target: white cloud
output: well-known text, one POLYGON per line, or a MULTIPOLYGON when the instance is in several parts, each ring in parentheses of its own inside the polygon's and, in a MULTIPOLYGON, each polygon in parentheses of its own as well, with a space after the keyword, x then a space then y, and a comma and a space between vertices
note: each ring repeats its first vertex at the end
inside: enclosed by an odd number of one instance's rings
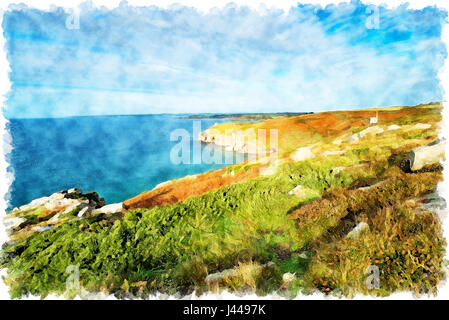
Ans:
POLYGON ((439 37, 443 13, 434 8, 416 12, 402 7, 393 10, 381 9, 381 30, 367 30, 365 26, 365 10, 361 4, 351 3, 325 8, 330 15, 326 18, 317 14, 318 7, 293 8, 287 13, 277 9, 258 11, 230 6, 205 13, 181 6, 171 9, 122 7, 113 10, 85 8, 80 17, 80 30, 66 30, 64 24, 66 14, 43 15, 36 11, 10 12, 5 16, 8 45, 14 88, 7 103, 6 115, 11 117, 89 114, 103 114, 184 112, 310 111, 391 105, 412 104, 442 99, 436 76, 446 55, 446 51, 439 37))

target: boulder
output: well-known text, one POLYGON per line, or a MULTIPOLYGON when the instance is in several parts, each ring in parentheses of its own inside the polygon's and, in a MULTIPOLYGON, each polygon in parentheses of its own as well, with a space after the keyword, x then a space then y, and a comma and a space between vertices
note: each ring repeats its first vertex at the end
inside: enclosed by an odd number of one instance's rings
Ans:
POLYGON ((39 226, 34 226, 30 229, 33 231, 39 232, 43 232, 48 230, 54 227, 55 226, 43 226, 37 225, 39 226))
POLYGON ((82 190, 77 188, 72 188, 67 190, 67 194, 82 194, 82 190))
POLYGON ((359 222, 354 229, 349 232, 346 236, 346 238, 353 239, 358 237, 362 231, 369 229, 369 225, 365 222, 359 222))
POLYGON ((359 134, 361 138, 368 134, 379 134, 385 131, 384 130, 384 129, 378 126, 373 126, 368 128, 363 130, 364 131, 359 132, 359 134))
POLYGON ((289 283, 294 281, 296 277, 295 278, 295 273, 293 273, 293 274, 288 272, 283 274, 282 279, 284 283, 289 283))
POLYGON ((124 210, 124 206, 122 202, 118 203, 110 204, 94 210, 93 213, 101 213, 110 214, 122 212, 124 210))
POLYGON ((410 166, 412 171, 420 170, 425 166, 439 163, 440 161, 445 159, 445 153, 446 145, 445 140, 438 139, 430 144, 413 149, 411 151, 409 156, 410 160, 410 166))
MULTIPOLYGON (((210 284, 216 282, 220 280, 237 276, 239 274, 237 270, 235 269, 225 269, 225 270, 211 274, 207 275, 205 279, 205 283, 210 284)), ((270 261, 260 266, 263 268, 270 268, 274 266, 275 266, 275 262, 270 261)))
POLYGON ((354 134, 352 135, 348 138, 346 142, 349 143, 354 143, 359 141, 360 139, 360 135, 358 134, 354 134))
POLYGON ((372 185, 364 187, 360 187, 358 190, 367 191, 380 186, 386 182, 388 180, 384 180, 380 181, 372 185))
POLYGON ((85 207, 79 211, 78 215, 76 216, 79 217, 83 217, 87 212, 91 210, 91 207, 87 206, 85 207))
POLYGON ((227 269, 220 272, 214 273, 207 276, 206 275, 205 281, 206 283, 210 283, 218 281, 222 279, 227 278, 233 277, 237 275, 237 271, 233 269, 227 269))
POLYGON ((288 193, 291 195, 295 195, 297 197, 301 198, 307 195, 307 188, 306 188, 301 185, 298 185, 288 193))
POLYGON ((309 146, 307 147, 301 147, 296 150, 291 156, 291 158, 295 161, 300 161, 312 158, 316 157, 315 156, 315 154, 311 151, 311 147, 309 146))
POLYGON ((375 135, 384 132, 384 129, 378 126, 373 126, 365 129, 358 133, 352 135, 348 138, 347 142, 350 143, 354 143, 358 141, 365 136, 369 134, 371 134, 375 135))
POLYGON ((394 124, 389 126, 388 125, 387 130, 397 130, 401 128, 399 125, 394 124))

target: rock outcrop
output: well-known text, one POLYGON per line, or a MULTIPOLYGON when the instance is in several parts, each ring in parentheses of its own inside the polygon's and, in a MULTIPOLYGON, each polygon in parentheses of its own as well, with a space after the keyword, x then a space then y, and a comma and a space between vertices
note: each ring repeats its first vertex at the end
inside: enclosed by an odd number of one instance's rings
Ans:
POLYGON ((108 214, 119 213, 123 211, 124 211, 124 206, 122 202, 118 203, 117 203, 106 205, 100 208, 94 210, 93 213, 103 213, 108 214))
POLYGON ((384 132, 384 130, 382 127, 378 126, 371 126, 373 127, 369 127, 359 132, 352 135, 348 138, 347 143, 354 143, 359 141, 360 139, 369 134, 375 135, 384 132))
MULTIPOLYGON (((264 143, 258 143, 257 131, 253 129, 242 131, 232 130, 222 133, 213 127, 200 133, 198 137, 198 140, 205 143, 213 143, 216 145, 224 147, 226 151, 231 151, 248 154, 266 155, 278 151, 274 148, 270 148, 264 143)), ((263 138, 258 140, 265 142, 263 138)))
POLYGON ((412 171, 419 170, 426 166, 436 164, 443 160, 445 158, 445 154, 446 144, 445 140, 437 140, 429 144, 411 150, 409 157, 410 157, 410 166, 412 171))
POLYGON ((54 227, 59 224, 73 219, 80 218, 97 210, 99 210, 104 213, 113 213, 118 212, 118 206, 111 205, 107 207, 103 198, 100 198, 96 192, 90 192, 83 194, 81 189, 73 188, 55 193, 49 196, 36 199, 27 204, 15 208, 11 211, 7 213, 3 221, 6 227, 7 232, 13 241, 23 239, 37 232, 42 232, 54 227), (101 209, 106 207, 106 210, 101 211, 101 209))
POLYGON ((397 130, 401 128, 399 125, 393 124, 387 127, 387 129, 388 131, 393 130, 397 130))
POLYGON ((354 228, 354 229, 349 232, 346 236, 346 238, 351 239, 357 238, 362 232, 369 229, 369 225, 365 222, 359 222, 354 228))

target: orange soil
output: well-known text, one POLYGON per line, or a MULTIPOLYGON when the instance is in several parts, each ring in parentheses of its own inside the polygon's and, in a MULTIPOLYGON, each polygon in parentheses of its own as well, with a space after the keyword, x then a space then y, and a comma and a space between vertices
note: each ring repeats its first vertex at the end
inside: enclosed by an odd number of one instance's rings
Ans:
POLYGON ((124 204, 127 209, 144 208, 151 208, 157 206, 162 206, 182 201, 192 196, 198 196, 206 192, 210 191, 235 183, 240 182, 257 177, 259 174, 259 165, 253 165, 247 171, 240 170, 232 176, 228 174, 225 175, 227 169, 216 170, 197 175, 196 178, 188 177, 175 180, 172 181, 167 184, 150 191, 144 192, 133 198, 124 201, 124 204))

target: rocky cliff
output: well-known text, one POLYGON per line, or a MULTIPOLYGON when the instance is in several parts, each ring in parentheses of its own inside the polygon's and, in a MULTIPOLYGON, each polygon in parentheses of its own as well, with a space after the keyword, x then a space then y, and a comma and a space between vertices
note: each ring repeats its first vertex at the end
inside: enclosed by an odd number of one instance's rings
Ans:
POLYGON ((231 129, 227 129, 223 132, 219 130, 215 126, 200 133, 198 137, 198 140, 205 143, 213 143, 216 145, 224 147, 226 151, 232 151, 242 153, 264 155, 278 151, 275 147, 270 147, 269 142, 267 143, 265 130, 259 131, 251 128, 246 130, 231 129))
POLYGON ((118 213, 123 210, 123 203, 105 205, 105 201, 95 192, 82 193, 82 189, 73 188, 55 193, 49 196, 39 198, 32 201, 28 204, 17 207, 7 213, 3 220, 6 227, 6 231, 12 241, 16 241, 27 238, 34 234, 48 230, 64 222, 74 219, 81 219, 92 214, 97 214, 102 213, 107 214, 118 213))

